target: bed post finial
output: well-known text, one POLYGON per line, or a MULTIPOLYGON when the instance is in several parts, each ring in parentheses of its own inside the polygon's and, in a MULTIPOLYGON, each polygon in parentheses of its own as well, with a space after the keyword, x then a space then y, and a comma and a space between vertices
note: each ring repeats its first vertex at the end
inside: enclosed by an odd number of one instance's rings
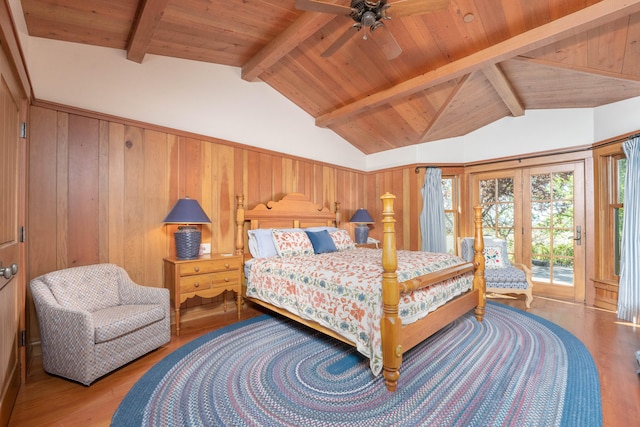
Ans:
POLYGON ((334 201, 335 207, 335 226, 339 228, 341 220, 340 215, 340 202, 336 201, 335 203, 334 201))
POLYGON ((244 213, 244 197, 241 193, 236 196, 236 240, 235 247, 236 245, 235 255, 242 255, 244 251, 244 233, 243 235, 245 218, 244 213))
POLYGON ((396 270, 397 266, 397 258, 395 228, 395 223, 393 205, 395 196, 387 192, 381 196, 383 207, 383 239, 382 262, 383 269, 382 286, 382 292, 383 312, 381 322, 381 329, 383 360, 383 373, 388 391, 396 391, 403 351, 400 339, 402 330, 402 322, 398 315, 399 295, 399 287, 396 270))
POLYGON ((485 312, 486 300, 486 287, 485 270, 484 245, 482 223, 482 206, 475 206, 474 209, 475 213, 474 226, 474 249, 475 253, 474 258, 475 270, 473 282, 474 289, 479 290, 479 299, 478 304, 475 310, 475 314, 478 321, 482 321, 485 312))

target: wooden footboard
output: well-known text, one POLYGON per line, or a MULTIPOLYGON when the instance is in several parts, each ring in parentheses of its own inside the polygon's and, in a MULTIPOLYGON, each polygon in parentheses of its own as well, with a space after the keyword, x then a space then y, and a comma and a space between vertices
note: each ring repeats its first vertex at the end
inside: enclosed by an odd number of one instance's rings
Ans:
MULTIPOLYGON (((473 262, 458 265, 402 283, 398 282, 396 270, 398 262, 397 257, 393 203, 396 197, 386 192, 381 198, 383 204, 382 277, 382 295, 383 311, 381 326, 383 373, 388 390, 392 391, 396 390, 403 353, 475 307, 476 318, 481 321, 484 314, 486 301, 485 296, 484 264, 481 207, 475 207, 474 233, 476 254, 473 262), (417 322, 404 326, 398 314, 398 309, 401 293, 409 292, 429 286, 449 278, 465 274, 474 270, 473 289, 455 298, 417 322)), ((304 196, 297 193, 291 193, 278 202, 261 205, 250 211, 245 211, 243 196, 237 196, 237 222, 236 253, 243 254, 245 245, 245 223, 250 220, 251 228, 266 228, 281 224, 298 226, 328 225, 331 221, 331 216, 326 208, 320 208, 310 202, 303 202, 304 196), (295 201, 295 208, 289 210, 289 203, 295 201), (260 221, 270 226, 261 225, 260 221)), ((351 345, 355 344, 313 321, 306 320, 268 303, 250 298, 245 298, 351 345)))

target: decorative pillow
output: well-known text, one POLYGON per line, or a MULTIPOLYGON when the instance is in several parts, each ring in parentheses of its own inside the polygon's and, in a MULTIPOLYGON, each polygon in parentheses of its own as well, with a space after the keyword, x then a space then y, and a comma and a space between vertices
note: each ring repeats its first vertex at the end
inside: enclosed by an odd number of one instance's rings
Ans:
POLYGON ((306 233, 302 230, 298 231, 285 231, 276 229, 272 229, 272 236, 278 255, 282 257, 286 257, 306 255, 310 255, 314 254, 314 248, 306 233))
POLYGON ((332 238, 327 230, 325 230, 314 232, 304 229, 311 242, 313 246, 314 251, 316 254, 333 252, 337 251, 337 249, 332 238))
POLYGON ((503 257, 502 249, 499 247, 485 247, 483 252, 485 259, 485 269, 497 269, 506 267, 503 257))
POLYGON ((256 229, 248 231, 248 244, 251 255, 255 258, 264 258, 278 256, 278 253, 273 240, 271 229, 256 229))
POLYGON ((337 250, 339 251, 351 249, 355 249, 355 244, 352 240, 347 230, 341 229, 329 233, 332 239, 337 250))

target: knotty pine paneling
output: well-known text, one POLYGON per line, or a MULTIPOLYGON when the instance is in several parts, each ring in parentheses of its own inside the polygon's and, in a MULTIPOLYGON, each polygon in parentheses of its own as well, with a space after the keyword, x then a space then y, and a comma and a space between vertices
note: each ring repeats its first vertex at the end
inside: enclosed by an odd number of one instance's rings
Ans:
MULTIPOLYGON (((162 287, 162 258, 175 255, 173 236, 176 227, 161 222, 177 199, 188 196, 198 200, 213 223, 202 227, 203 242, 211 242, 214 252, 233 252, 235 248, 235 195, 244 194, 246 208, 277 199, 290 192, 302 192, 315 203, 334 209, 336 201, 340 202, 341 226, 353 233, 353 225, 347 222, 358 207, 366 207, 376 220, 371 226, 371 237, 382 239, 380 195, 387 191, 395 194, 396 227, 398 248, 419 249, 419 216, 423 175, 414 174, 413 167, 366 173, 213 139, 126 121, 46 106, 32 106, 30 128, 28 250, 28 280, 54 270, 86 264, 109 262, 122 266, 136 282, 146 286, 162 287)), ((30 312, 30 341, 38 341, 39 333, 35 313, 30 312)), ((185 308, 198 306, 215 300, 194 298, 184 303, 185 308)))

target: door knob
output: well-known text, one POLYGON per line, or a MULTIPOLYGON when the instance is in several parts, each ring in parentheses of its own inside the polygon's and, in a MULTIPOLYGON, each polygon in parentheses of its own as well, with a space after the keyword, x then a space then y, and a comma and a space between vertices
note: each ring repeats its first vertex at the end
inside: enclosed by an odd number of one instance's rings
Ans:
POLYGON ((18 265, 14 262, 11 266, 2 268, 0 262, 0 273, 5 279, 9 279, 18 272, 18 265))

